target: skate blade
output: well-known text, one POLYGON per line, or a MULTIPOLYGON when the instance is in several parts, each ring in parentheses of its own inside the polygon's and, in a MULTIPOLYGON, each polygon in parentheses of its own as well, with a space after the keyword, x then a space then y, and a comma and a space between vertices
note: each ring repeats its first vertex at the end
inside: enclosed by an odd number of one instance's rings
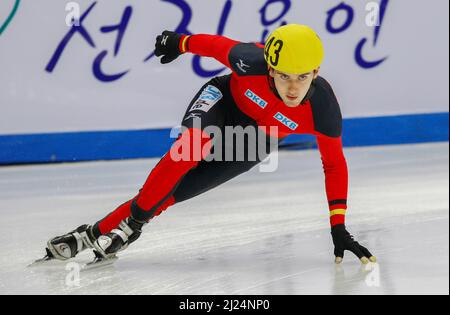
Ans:
POLYGON ((50 262, 54 262, 55 260, 55 259, 48 256, 44 256, 46 257, 36 260, 28 265, 26 266, 29 268, 44 265, 49 263, 50 262))
POLYGON ((93 261, 82 266, 81 270, 83 271, 87 271, 103 267, 106 267, 114 264, 118 259, 118 257, 115 257, 111 258, 107 258, 109 259, 101 258, 102 259, 97 258, 93 261))

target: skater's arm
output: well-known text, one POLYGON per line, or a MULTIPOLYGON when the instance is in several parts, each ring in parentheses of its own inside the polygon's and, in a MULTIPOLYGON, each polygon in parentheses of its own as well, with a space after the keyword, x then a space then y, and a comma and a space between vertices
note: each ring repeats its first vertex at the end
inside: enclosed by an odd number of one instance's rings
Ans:
POLYGON ((347 163, 343 153, 342 138, 342 117, 340 107, 337 99, 330 84, 323 77, 318 77, 314 83, 314 93, 311 99, 311 105, 313 116, 315 130, 325 173, 326 190, 328 199, 332 226, 345 223, 345 214, 347 207, 348 175, 347 163))
POLYGON ((231 50, 237 45, 241 43, 223 36, 202 34, 196 34, 198 35, 183 36, 181 43, 182 52, 187 52, 206 57, 210 57, 215 59, 227 67, 232 69, 229 58, 231 50))
POLYGON ((323 136, 317 136, 318 143, 322 158, 326 180, 326 189, 330 213, 331 233, 334 246, 335 263, 338 264, 342 263, 345 251, 349 251, 358 257, 363 264, 371 262, 376 262, 377 260, 367 248, 358 243, 355 239, 347 230, 345 223, 345 218, 347 207, 348 179, 348 170, 346 160, 343 151, 341 138, 334 138, 323 136))
POLYGON ((230 69, 239 76, 247 76, 268 75, 268 67, 264 57, 264 45, 256 43, 244 43, 233 40, 223 36, 199 34, 199 35, 185 36, 181 44, 183 51, 193 53, 201 56, 214 58, 230 69))
POLYGON ((376 263, 376 259, 367 248, 359 244, 347 230, 345 223, 345 219, 347 208, 348 182, 348 169, 346 159, 343 152, 342 135, 342 117, 339 104, 331 86, 325 79, 319 77, 315 83, 315 91, 311 99, 312 110, 316 135, 325 174, 325 184, 330 213, 330 221, 332 229, 332 235, 334 247, 335 263, 340 264, 343 260, 345 251, 350 251, 358 257, 362 263, 366 264, 370 261, 376 263))
POLYGON ((345 157, 343 152, 342 141, 341 137, 335 138, 319 135, 317 139, 318 144, 321 155, 323 167, 325 175, 325 184, 330 213, 330 219, 331 227, 340 224, 345 224, 345 216, 347 208, 348 182, 348 169, 345 157))
POLYGON ((185 35, 169 31, 165 31, 157 37, 155 47, 155 54, 157 57, 161 57, 161 63, 166 64, 171 62, 178 58, 181 55, 188 52, 202 56, 214 58, 226 66, 230 68, 229 56, 231 49, 240 43, 223 36, 202 34, 194 35, 185 35))
POLYGON ((256 43, 242 43, 223 36, 203 34, 191 35, 178 34, 170 31, 166 31, 157 37, 156 43, 155 56, 161 57, 161 63, 165 64, 171 62, 183 54, 190 53, 205 57, 210 57, 215 59, 227 67, 239 76, 245 76, 264 75, 268 73, 268 68, 264 58, 264 46, 256 43))

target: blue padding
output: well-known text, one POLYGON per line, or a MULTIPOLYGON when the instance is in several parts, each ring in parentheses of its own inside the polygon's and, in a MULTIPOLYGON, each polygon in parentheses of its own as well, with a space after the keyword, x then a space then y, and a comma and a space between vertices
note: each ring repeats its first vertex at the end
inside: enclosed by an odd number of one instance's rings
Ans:
POLYGON ((99 160, 106 160, 125 159, 161 156, 165 154, 174 140, 170 138, 170 129, 162 129, 160 130, 120 131, 45 134, 0 136, 0 164, 38 163, 57 162, 69 162, 99 160))
MULTIPOLYGON (((174 140, 170 135, 170 129, 157 129, 153 130, 123 131, 89 132, 59 133, 22 135, 6 135, 0 136, 0 164, 46 163, 53 162, 66 162, 160 157, 167 152, 174 140)), ((343 137, 344 145, 348 147, 357 146, 365 146, 449 141, 449 112, 441 113, 348 119, 344 120, 343 137)), ((288 149, 302 149, 316 147, 314 137, 306 135, 294 135, 289 137, 283 142, 283 146, 288 149)))
POLYGON ((395 116, 349 119, 344 121, 343 140, 345 146, 366 146, 379 145, 400 144, 449 141, 449 112, 445 113, 395 116))

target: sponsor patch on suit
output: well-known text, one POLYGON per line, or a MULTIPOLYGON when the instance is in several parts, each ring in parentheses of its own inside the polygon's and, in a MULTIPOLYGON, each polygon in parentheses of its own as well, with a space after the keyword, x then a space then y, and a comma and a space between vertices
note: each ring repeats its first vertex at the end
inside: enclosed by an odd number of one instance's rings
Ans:
POLYGON ((215 86, 209 85, 203 90, 203 91, 192 107, 191 106, 190 112, 197 110, 207 112, 218 102, 223 98, 222 92, 217 88, 215 86))

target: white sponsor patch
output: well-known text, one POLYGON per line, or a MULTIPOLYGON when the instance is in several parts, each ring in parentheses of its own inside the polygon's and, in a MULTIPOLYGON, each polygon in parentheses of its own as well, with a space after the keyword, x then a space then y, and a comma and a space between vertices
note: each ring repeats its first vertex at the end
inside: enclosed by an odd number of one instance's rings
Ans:
POLYGON ((197 100, 191 108, 190 111, 191 112, 195 110, 200 110, 206 112, 208 112, 218 101, 222 99, 223 96, 220 90, 215 87, 211 85, 208 85, 203 91, 199 98, 197 100))

